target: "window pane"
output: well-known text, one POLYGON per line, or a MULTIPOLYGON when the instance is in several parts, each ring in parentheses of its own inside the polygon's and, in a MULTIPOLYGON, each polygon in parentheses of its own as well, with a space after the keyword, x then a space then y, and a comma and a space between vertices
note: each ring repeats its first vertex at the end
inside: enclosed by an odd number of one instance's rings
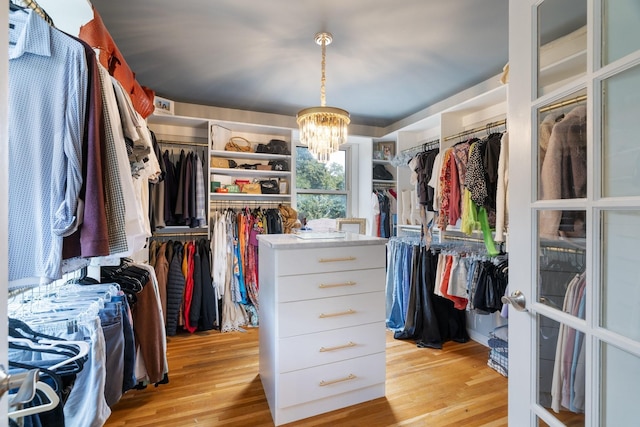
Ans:
MULTIPOLYGON (((566 232, 559 231, 555 238, 546 238, 542 233, 538 241, 538 274, 537 301, 553 308, 573 315, 581 319, 585 319, 586 297, 586 289, 588 285, 584 274, 586 265, 585 237, 584 230, 583 230, 569 238, 566 232), (565 238, 559 239, 563 232, 565 238)), ((540 228, 543 229, 545 221, 552 221, 556 226, 564 221, 571 223, 576 222, 584 225, 585 211, 571 211, 543 210, 538 213, 540 228)))
POLYGON ((602 243, 601 326, 615 332, 640 342, 640 288, 638 284, 640 280, 640 254, 638 250, 638 243, 640 239, 640 211, 610 211, 602 213, 602 243))
POLYGON ((640 48, 640 27, 637 22, 640 22, 640 3, 636 0, 604 0, 603 5, 603 56, 602 61, 604 66, 640 48))
POLYGON ((546 94, 571 81, 577 77, 586 73, 587 47, 586 27, 587 19, 587 0, 545 0, 538 7, 538 97, 546 94))
POLYGON ((339 194, 298 194, 297 201, 298 218, 302 221, 305 217, 307 221, 324 218, 343 218, 347 217, 347 195, 339 194))
POLYGON ((640 358, 619 349, 603 342, 601 348, 602 361, 601 366, 601 400, 600 407, 601 419, 600 426, 638 426, 638 416, 635 411, 640 393, 640 358))
POLYGON ((584 92, 578 92, 550 105, 540 108, 538 112, 538 196, 539 200, 551 200, 585 198, 587 194, 587 121, 586 96, 584 92))
POLYGON ((602 151, 603 173, 602 192, 605 197, 640 196, 640 146, 637 141, 640 133, 640 72, 640 66, 636 66, 604 81, 602 85, 603 97, 603 134, 602 151))
POLYGON ((297 156, 296 161, 296 185, 298 189, 309 189, 332 190, 344 191, 346 188, 346 152, 342 150, 332 154, 329 162, 325 163, 318 162, 311 154, 306 147, 297 147, 296 152, 297 156))
POLYGON ((539 314, 537 318, 539 333, 537 354, 538 374, 538 403, 556 417, 567 425, 584 426, 585 394, 585 347, 584 334, 574 329, 539 314))

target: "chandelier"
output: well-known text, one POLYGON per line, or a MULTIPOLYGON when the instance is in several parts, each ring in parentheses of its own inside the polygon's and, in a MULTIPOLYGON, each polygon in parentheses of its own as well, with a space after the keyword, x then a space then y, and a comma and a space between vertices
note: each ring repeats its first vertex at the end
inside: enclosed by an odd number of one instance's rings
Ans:
POLYGON ((330 33, 323 32, 315 34, 315 42, 322 47, 321 101, 320 106, 307 108, 298 112, 297 118, 300 134, 300 142, 308 147, 308 149, 319 162, 325 163, 329 161, 330 155, 338 150, 340 145, 347 142, 347 129, 350 122, 349 113, 343 109, 326 106, 325 81, 325 66, 326 46, 332 42, 332 37, 330 33))

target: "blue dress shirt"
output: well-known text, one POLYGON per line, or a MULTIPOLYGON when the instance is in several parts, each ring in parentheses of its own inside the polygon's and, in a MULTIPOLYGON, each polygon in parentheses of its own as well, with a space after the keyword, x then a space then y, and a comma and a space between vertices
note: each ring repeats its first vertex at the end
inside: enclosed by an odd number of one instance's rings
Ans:
POLYGON ((9 40, 9 240, 9 273, 10 287, 48 283, 61 277, 62 238, 76 227, 76 212, 82 179, 82 134, 84 126, 88 76, 84 50, 79 43, 49 25, 31 10, 11 12, 10 17, 9 40))

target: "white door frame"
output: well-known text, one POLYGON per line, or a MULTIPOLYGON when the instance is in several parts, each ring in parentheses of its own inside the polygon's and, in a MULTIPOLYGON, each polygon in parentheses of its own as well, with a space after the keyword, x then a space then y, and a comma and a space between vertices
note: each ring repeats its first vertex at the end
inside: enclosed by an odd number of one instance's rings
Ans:
MULTIPOLYGON (((0 45, 5 46, 0 55, 0 83, 1 87, 0 92, 0 199, 6 202, 0 204, 0 234, 2 241, 0 245, 0 279, 1 286, 0 299, 0 319, 7 319, 8 283, 8 205, 8 169, 9 158, 8 151, 8 48, 8 16, 8 10, 3 8, 4 12, 0 12, 0 27, 6 29, 0 33, 0 45)), ((3 325, 0 329, 0 363, 8 370, 7 350, 8 346, 8 335, 7 320, 3 320, 3 325)), ((0 420, 6 420, 8 416, 8 399, 5 394, 0 401, 0 420)))

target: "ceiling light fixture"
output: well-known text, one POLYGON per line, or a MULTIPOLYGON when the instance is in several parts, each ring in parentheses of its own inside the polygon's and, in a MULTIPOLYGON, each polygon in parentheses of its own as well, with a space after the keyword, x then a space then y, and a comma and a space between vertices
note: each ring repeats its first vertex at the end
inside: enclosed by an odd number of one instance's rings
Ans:
POLYGON ((315 43, 322 46, 321 102, 320 106, 307 108, 298 112, 297 118, 300 134, 300 142, 308 147, 309 151, 322 163, 328 162, 331 154, 338 151, 340 145, 347 142, 347 133, 350 117, 348 112, 339 108, 326 106, 325 81, 325 66, 326 46, 332 42, 332 34, 325 32, 315 34, 315 43))

